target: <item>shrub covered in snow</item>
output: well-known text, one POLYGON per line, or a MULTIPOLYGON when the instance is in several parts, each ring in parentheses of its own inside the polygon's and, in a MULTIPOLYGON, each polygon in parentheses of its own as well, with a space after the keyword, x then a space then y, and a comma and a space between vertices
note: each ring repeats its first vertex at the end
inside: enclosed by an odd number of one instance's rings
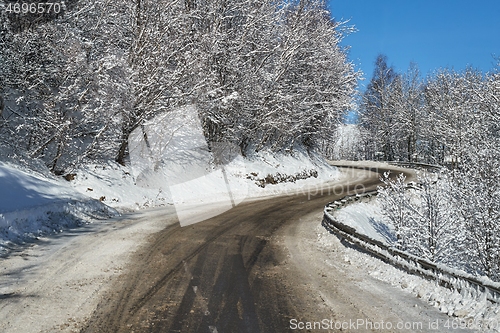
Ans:
POLYGON ((500 277, 500 221, 498 215, 498 201, 492 192, 492 188, 488 188, 482 181, 476 181, 466 172, 454 172, 453 178, 449 172, 443 171, 437 174, 422 173, 418 175, 417 185, 409 188, 402 174, 390 180, 388 173, 383 179, 385 186, 379 188, 379 194, 378 199, 381 204, 383 213, 393 225, 397 239, 396 243, 398 247, 415 255, 436 263, 440 263, 480 275, 485 275, 495 280, 500 277))

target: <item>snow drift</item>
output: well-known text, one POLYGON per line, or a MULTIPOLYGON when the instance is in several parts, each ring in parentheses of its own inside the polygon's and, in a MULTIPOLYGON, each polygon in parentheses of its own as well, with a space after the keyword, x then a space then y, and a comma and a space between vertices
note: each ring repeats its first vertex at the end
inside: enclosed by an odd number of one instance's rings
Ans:
POLYGON ((74 227, 93 219, 106 218, 117 215, 117 211, 99 202, 83 195, 61 181, 39 173, 33 172, 28 173, 13 164, 0 162, 0 251, 7 249, 14 243, 21 243, 45 234, 56 233, 68 228, 74 227))

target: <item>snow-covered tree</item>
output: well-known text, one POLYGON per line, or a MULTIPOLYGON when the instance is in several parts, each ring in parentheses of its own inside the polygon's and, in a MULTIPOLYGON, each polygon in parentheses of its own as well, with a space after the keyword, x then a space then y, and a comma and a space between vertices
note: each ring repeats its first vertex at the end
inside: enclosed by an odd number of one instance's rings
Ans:
POLYGON ((498 185, 499 168, 498 155, 494 156, 487 146, 481 149, 478 158, 473 165, 468 164, 467 170, 456 177, 460 187, 460 204, 458 207, 466 222, 467 233, 468 237, 467 242, 469 250, 469 255, 468 260, 474 265, 483 273, 495 279, 500 278, 500 188, 498 185))
POLYGON ((420 201, 420 207, 416 210, 417 214, 414 219, 417 237, 415 237, 417 242, 412 250, 416 253, 420 251, 419 255, 434 262, 439 262, 457 266, 457 259, 461 259, 464 249, 460 247, 463 244, 465 232, 463 226, 463 222, 456 210, 456 196, 450 180, 445 173, 432 176, 428 174, 421 175, 418 179, 420 186, 418 193, 418 201, 420 201))
POLYGON ((339 124, 333 132, 333 137, 327 142, 322 150, 325 156, 333 160, 360 160, 364 158, 365 154, 365 140, 369 135, 360 127, 354 124, 339 124))
POLYGON ((410 200, 406 192, 406 177, 402 173, 398 175, 393 179, 389 178, 390 173, 386 172, 381 180, 385 185, 378 188, 378 200, 381 204, 383 213, 394 226, 397 240, 397 245, 401 248, 406 250, 412 242, 412 233, 411 218, 410 216, 413 212, 413 207, 411 207, 410 200))
POLYGON ((463 156, 469 149, 470 145, 470 125, 474 123, 475 119, 478 115, 479 108, 477 94, 484 83, 484 79, 481 73, 470 68, 461 73, 450 70, 442 70, 428 80, 425 91, 425 106, 427 110, 430 128, 427 132, 430 137, 428 141, 432 141, 432 151, 434 163, 446 163, 455 169, 460 167, 463 156))
POLYGON ((467 146, 462 155, 464 167, 455 173, 455 180, 460 189, 460 209, 467 223, 468 239, 471 257, 469 260, 477 266, 482 272, 495 279, 500 278, 500 186, 498 182, 500 175, 500 131, 499 120, 500 110, 499 105, 500 91, 498 83, 498 73, 492 72, 484 80, 480 80, 475 76, 468 75, 468 91, 475 103, 469 115, 470 121, 466 129, 467 137, 467 146))
POLYGON ((366 157, 373 159, 394 160, 395 152, 395 146, 398 141, 395 136, 395 129, 396 121, 394 117, 396 112, 397 96, 401 94, 402 84, 400 75, 391 67, 387 63, 387 57, 383 55, 379 55, 376 60, 373 76, 363 96, 360 112, 361 125, 371 134, 372 141, 369 150, 370 155, 366 157))
POLYGON ((269 136, 292 147, 295 143, 313 148, 316 138, 323 138, 331 132, 331 128, 338 123, 343 110, 350 109, 357 76, 352 64, 347 61, 346 51, 338 45, 343 37, 342 24, 331 20, 324 1, 305 0, 290 3, 282 12, 282 30, 280 43, 277 51, 278 59, 271 76, 272 80, 267 104, 270 113, 263 116, 264 128, 269 128, 264 134, 264 139, 269 136))
POLYGON ((421 145, 423 136, 422 132, 425 120, 425 115, 423 111, 423 85, 417 64, 411 63, 406 73, 402 77, 402 87, 397 104, 397 111, 395 117, 396 129, 399 142, 397 156, 400 160, 411 162, 418 162, 422 155, 422 149, 421 145))
POLYGON ((300 145, 310 149, 331 138, 331 132, 343 111, 350 108, 358 74, 347 58, 346 49, 340 46, 341 39, 350 29, 331 19, 324 0, 308 0, 288 2, 260 0, 208 1, 97 0, 89 3, 69 1, 63 14, 13 27, 8 20, 2 21, 0 59, 0 94, 8 107, 2 114, 2 140, 36 158, 42 159, 55 172, 62 172, 85 158, 109 158, 112 154, 119 163, 126 163, 130 133, 158 115, 183 106, 196 104, 208 143, 226 141, 239 145, 245 153, 261 149, 286 150, 300 145))
POLYGON ((456 196, 450 180, 445 173, 431 175, 424 173, 418 176, 417 180, 418 186, 407 189, 404 175, 399 175, 394 179, 389 179, 387 173, 383 180, 385 186, 379 189, 379 199, 382 205, 384 215, 394 224, 399 247, 413 254, 433 262, 442 263, 460 267, 460 262, 465 249, 463 248, 465 232, 461 215, 457 212, 455 200, 456 196))
MULTIPOLYGON (((75 8, 75 12, 40 25, 35 25, 15 33, 9 30, 3 55, 7 74, 4 78, 6 99, 10 106, 7 116, 7 127, 10 135, 8 140, 11 145, 26 152, 33 158, 41 158, 55 172, 61 172, 87 157, 109 157, 109 152, 115 144, 117 127, 115 113, 123 108, 130 95, 127 87, 127 75, 122 59, 123 51, 113 43, 112 37, 104 48, 101 39, 109 38, 108 31, 102 28, 102 18, 95 11, 108 14, 112 9, 99 11, 98 2, 75 8)), ((113 35, 115 39, 121 36, 113 35)), ((114 22, 108 21, 109 26, 114 22)))

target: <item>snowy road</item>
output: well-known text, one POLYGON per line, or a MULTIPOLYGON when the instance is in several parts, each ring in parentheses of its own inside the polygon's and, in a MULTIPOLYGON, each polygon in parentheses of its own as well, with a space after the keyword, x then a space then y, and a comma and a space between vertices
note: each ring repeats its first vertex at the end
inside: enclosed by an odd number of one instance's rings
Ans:
POLYGON ((354 177, 348 177, 340 184, 325 186, 323 194, 313 193, 248 201, 223 214, 198 224, 182 228, 177 224, 172 210, 154 210, 125 218, 120 221, 81 229, 79 235, 50 239, 5 260, 0 278, 0 330, 4 332, 49 332, 53 331, 114 332, 272 332, 307 331, 308 325, 321 324, 311 331, 390 332, 445 332, 446 317, 434 308, 385 283, 376 280, 345 259, 345 248, 336 237, 328 235, 319 227, 323 206, 361 184, 367 189, 376 187, 379 182, 377 173, 369 170, 358 170, 354 177), (335 191, 335 195, 328 195, 328 188, 335 191))

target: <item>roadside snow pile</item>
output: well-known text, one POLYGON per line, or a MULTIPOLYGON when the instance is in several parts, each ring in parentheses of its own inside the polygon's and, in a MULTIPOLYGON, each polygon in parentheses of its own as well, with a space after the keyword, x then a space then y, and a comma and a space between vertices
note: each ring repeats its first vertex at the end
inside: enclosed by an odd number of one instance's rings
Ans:
MULTIPOLYGON (((177 146, 172 136, 167 144, 173 145, 168 149, 164 147, 155 154, 152 147, 158 146, 150 143, 149 147, 139 141, 145 136, 139 136, 131 156, 132 163, 125 166, 112 162, 99 165, 87 165, 76 170, 70 184, 81 193, 122 211, 130 211, 153 207, 171 205, 175 207, 179 221, 183 226, 199 222, 227 211, 246 199, 270 195, 290 195, 312 193, 318 193, 321 185, 328 181, 333 181, 339 177, 338 169, 329 165, 320 156, 298 152, 293 155, 275 155, 264 152, 244 158, 238 153, 229 157, 223 156, 224 164, 213 163, 225 152, 217 151, 217 147, 211 151, 197 147, 186 146, 185 140, 181 140, 177 146)), ((174 136, 183 134, 183 128, 177 128, 174 136)))
POLYGON ((299 150, 292 155, 281 155, 277 156, 267 152, 262 152, 249 157, 245 160, 246 178, 250 180, 250 192, 254 194, 287 192, 291 188, 299 188, 310 185, 320 184, 338 179, 339 175, 338 169, 330 165, 322 158, 315 154, 308 154, 303 151, 299 150), (296 184, 291 186, 289 183, 296 184))
MULTIPOLYGON (((345 260, 361 269, 368 271, 371 276, 388 283, 426 301, 437 308, 442 312, 454 317, 449 322, 458 328, 469 328, 483 332, 500 332, 500 304, 488 301, 486 293, 477 290, 472 286, 463 286, 461 293, 438 285, 436 281, 431 281, 415 275, 409 274, 389 264, 351 248, 345 248, 345 260)), ((382 214, 380 205, 375 199, 368 203, 353 203, 335 212, 335 217, 339 222, 355 228, 357 232, 389 245, 393 245, 395 241, 394 227, 390 225, 382 214)), ((318 227, 318 245, 325 247, 330 247, 331 235, 322 227, 318 227)))
POLYGON ((160 167, 158 172, 136 178, 131 168, 112 162, 101 164, 87 165, 76 170, 74 174, 74 178, 69 184, 80 193, 100 201, 122 211, 127 211, 169 205, 180 202, 191 204, 216 202, 226 199, 228 190, 238 203, 243 199, 268 195, 306 193, 310 190, 314 191, 317 186, 326 182, 338 179, 339 175, 338 169, 328 164, 320 156, 298 152, 294 156, 286 155, 275 155, 265 152, 246 158, 238 157, 223 167, 227 177, 227 185, 221 168, 210 164, 209 159, 183 162, 195 167, 175 171, 179 174, 176 178, 168 177, 167 172, 160 167))
POLYGON ((384 217, 381 212, 381 208, 376 200, 369 203, 359 203, 348 205, 336 212, 335 217, 341 222, 354 228, 359 233, 368 236, 373 239, 380 241, 388 245, 392 245, 397 241, 395 234, 394 228, 384 217))
POLYGON ((69 184, 81 193, 122 211, 127 211, 168 205, 206 203, 230 200, 229 193, 236 204, 247 198, 279 194, 307 193, 309 190, 313 191, 321 184, 338 179, 340 174, 337 168, 327 164, 320 156, 298 152, 293 155, 276 155, 264 152, 245 158, 239 156, 222 167, 211 164, 211 156, 205 152, 184 154, 184 159, 176 164, 169 161, 168 166, 160 162, 155 172, 148 172, 147 176, 143 173, 136 177, 132 168, 113 162, 83 166, 75 171, 74 178, 69 184), (175 172, 175 177, 169 177, 175 172), (265 184, 261 186, 263 179, 265 184))
POLYGON ((152 207, 160 207, 168 204, 172 204, 170 195, 167 188, 158 182, 156 188, 149 188, 137 185, 136 180, 129 167, 121 165, 115 162, 110 161, 104 164, 91 164, 85 165, 76 170, 74 174, 74 178, 69 184, 77 191, 84 195, 99 201, 109 206, 122 211, 132 211, 152 207))
POLYGON ((118 214, 115 210, 108 207, 100 202, 82 195, 60 180, 46 175, 42 172, 31 171, 30 173, 21 169, 13 164, 0 162, 0 252, 6 249, 13 243, 21 243, 45 234, 56 233, 64 229, 73 227, 96 218, 105 218, 118 214))

